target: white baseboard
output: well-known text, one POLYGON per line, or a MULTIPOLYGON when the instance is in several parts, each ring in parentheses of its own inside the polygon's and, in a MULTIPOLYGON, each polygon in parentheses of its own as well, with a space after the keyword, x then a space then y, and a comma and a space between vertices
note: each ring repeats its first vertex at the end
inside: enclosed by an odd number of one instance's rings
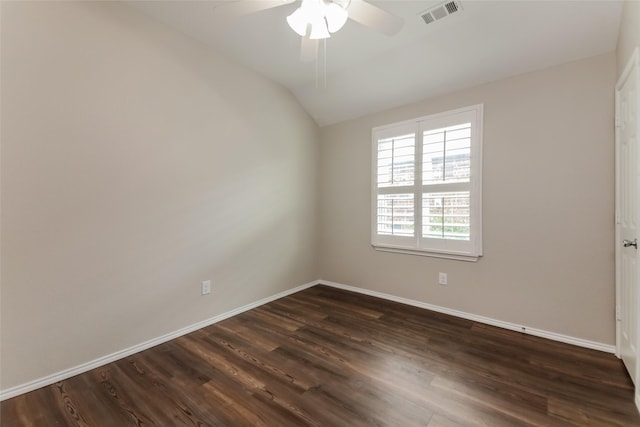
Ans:
MULTIPOLYGON (((418 301, 334 282, 323 280, 310 282, 213 317, 178 330, 139 344, 93 360, 71 368, 4 390, 0 390, 0 401, 8 399, 58 382, 99 367, 203 328, 244 312, 311 287, 320 284, 401 303, 458 317, 482 323, 549 339, 579 346, 615 354, 615 346, 600 343, 528 327, 430 304, 418 301)), ((636 394, 635 402, 640 411, 640 395, 636 394)))
POLYGON ((469 320, 531 335, 549 339, 578 346, 615 354, 616 350, 615 346, 587 340, 525 326, 468 313, 452 309, 392 295, 329 281, 323 280, 319 280, 317 283, 362 294, 397 302, 469 320))
POLYGON ((640 413, 640 386, 636 386, 635 403, 636 407, 640 413))
POLYGON ((0 390, 0 401, 8 399, 58 382, 118 360, 131 355, 203 328, 244 312, 281 298, 303 290, 318 284, 318 281, 313 281, 262 299, 213 317, 178 330, 147 341, 139 344, 116 352, 59 372, 4 390, 0 390))

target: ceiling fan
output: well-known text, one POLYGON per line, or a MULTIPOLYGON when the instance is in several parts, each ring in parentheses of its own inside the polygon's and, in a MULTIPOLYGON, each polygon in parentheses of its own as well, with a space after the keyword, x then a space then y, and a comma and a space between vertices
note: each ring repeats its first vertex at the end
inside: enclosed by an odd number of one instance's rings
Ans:
POLYGON ((238 0, 232 2, 228 2, 214 9, 215 17, 223 22, 230 18, 257 12, 289 4, 300 1, 300 6, 286 18, 291 29, 302 37, 301 52, 301 60, 309 60, 314 59, 318 40, 329 38, 331 33, 335 33, 343 27, 348 18, 389 36, 396 34, 403 27, 404 20, 364 0, 238 0))

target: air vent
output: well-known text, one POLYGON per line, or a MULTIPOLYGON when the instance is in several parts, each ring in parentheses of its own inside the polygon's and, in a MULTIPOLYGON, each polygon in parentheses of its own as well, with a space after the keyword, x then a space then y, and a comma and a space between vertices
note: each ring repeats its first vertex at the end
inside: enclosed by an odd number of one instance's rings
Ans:
POLYGON ((427 25, 428 24, 436 21, 430 13, 426 13, 422 15, 421 16, 427 25))
POLYGON ((450 14, 454 13, 458 11, 458 5, 454 2, 450 2, 445 4, 445 7, 448 13, 450 14))
POLYGON ((420 13, 420 17, 423 19, 426 24, 432 23, 448 16, 454 13, 462 11, 462 6, 460 1, 449 1, 438 5, 430 9, 420 13))

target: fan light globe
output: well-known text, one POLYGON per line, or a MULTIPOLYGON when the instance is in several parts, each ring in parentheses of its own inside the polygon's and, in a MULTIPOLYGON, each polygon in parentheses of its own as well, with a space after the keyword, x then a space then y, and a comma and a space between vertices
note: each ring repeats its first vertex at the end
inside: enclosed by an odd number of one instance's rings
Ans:
POLYGON ((287 21, 289 25, 295 32, 301 36, 306 36, 308 26, 309 22, 307 17, 304 13, 301 8, 297 8, 292 14, 287 17, 287 21))
POLYGON ((329 38, 330 36, 329 32, 328 32, 326 23, 324 18, 319 18, 314 20, 311 25, 311 32, 309 38, 313 40, 329 38))
POLYGON ((326 6, 325 15, 328 26, 328 32, 334 33, 341 29, 345 24, 348 18, 348 14, 347 10, 335 3, 331 3, 326 6))

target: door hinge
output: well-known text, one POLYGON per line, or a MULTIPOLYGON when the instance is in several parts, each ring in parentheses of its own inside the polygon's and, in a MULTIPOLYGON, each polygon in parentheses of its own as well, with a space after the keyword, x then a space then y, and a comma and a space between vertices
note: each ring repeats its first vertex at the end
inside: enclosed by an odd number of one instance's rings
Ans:
POLYGON ((616 308, 616 321, 622 321, 621 314, 620 306, 617 305, 616 308))
POLYGON ((617 114, 615 117, 614 124, 615 122, 615 127, 618 128, 621 126, 620 122, 620 118, 617 114))

